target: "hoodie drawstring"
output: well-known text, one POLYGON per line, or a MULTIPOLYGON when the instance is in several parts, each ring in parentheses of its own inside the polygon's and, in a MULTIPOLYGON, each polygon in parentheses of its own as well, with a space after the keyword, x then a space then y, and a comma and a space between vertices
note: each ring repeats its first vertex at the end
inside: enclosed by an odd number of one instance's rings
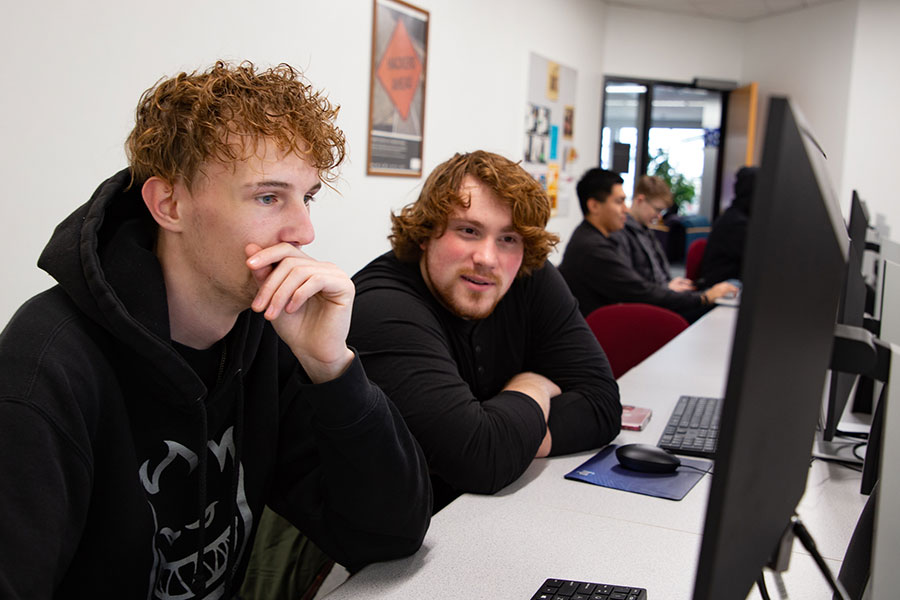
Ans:
MULTIPOLYGON (((228 539, 232 540, 233 550, 228 552, 228 562, 226 566, 227 577, 224 598, 231 598, 232 588, 243 547, 238 545, 236 507, 237 507, 240 476, 244 410, 244 396, 242 370, 239 369, 236 374, 238 379, 238 393, 235 422, 235 427, 232 438, 234 445, 234 466, 231 484, 231 507, 229 517, 230 526, 228 539)), ((245 545, 249 540, 244 540, 245 545)))
POLYGON ((207 580, 204 563, 206 528, 207 478, 208 461, 207 457, 208 433, 208 422, 205 401, 205 397, 200 397, 197 402, 201 424, 201 442, 198 454, 199 458, 199 510, 198 549, 194 577, 191 586, 193 592, 197 597, 205 594, 207 580))

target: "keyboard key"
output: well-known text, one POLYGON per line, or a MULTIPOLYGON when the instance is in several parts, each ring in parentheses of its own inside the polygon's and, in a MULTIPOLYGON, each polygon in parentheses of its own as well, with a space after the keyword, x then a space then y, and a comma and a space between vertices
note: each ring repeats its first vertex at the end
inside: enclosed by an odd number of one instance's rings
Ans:
POLYGON ((572 596, 577 590, 579 586, 579 582, 571 581, 564 581, 556 593, 562 597, 568 598, 572 596))
POLYGON ((556 593, 559 588, 558 586, 549 586, 545 585, 540 591, 544 593, 552 595, 556 594, 556 593))

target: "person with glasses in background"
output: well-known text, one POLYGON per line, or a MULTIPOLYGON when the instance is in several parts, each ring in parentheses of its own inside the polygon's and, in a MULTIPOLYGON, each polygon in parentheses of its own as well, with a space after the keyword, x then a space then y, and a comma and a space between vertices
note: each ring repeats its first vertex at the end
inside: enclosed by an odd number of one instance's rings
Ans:
POLYGON ((648 282, 667 286, 670 290, 681 292, 695 289, 694 283, 689 279, 682 277, 672 277, 668 260, 664 249, 650 226, 658 220, 664 211, 672 205, 672 192, 664 180, 657 176, 643 175, 638 180, 627 216, 624 229, 610 234, 616 239, 620 251, 636 273, 648 282))
POLYGON ((585 317, 600 306, 617 303, 645 303, 660 306, 680 314, 691 323, 707 312, 718 298, 737 295, 738 289, 733 284, 723 282, 702 291, 689 289, 682 291, 673 290, 666 284, 646 280, 628 261, 622 248, 626 242, 613 235, 626 227, 628 211, 625 203, 626 195, 622 187, 623 180, 618 174, 598 168, 588 170, 577 184, 576 189, 584 219, 574 230, 565 250, 559 270, 579 304, 579 310, 585 317))

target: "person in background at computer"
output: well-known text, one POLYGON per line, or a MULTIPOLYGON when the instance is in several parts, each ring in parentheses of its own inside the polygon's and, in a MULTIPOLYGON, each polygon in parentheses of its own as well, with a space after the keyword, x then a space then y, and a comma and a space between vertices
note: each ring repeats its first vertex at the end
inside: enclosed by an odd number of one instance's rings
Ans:
POLYGON ((724 281, 742 279, 742 267, 747 228, 749 221, 757 171, 758 167, 743 167, 737 172, 734 187, 734 198, 730 206, 716 220, 709 236, 699 270, 698 284, 708 286, 724 281))
POLYGON ((683 277, 671 277, 670 266, 663 247, 650 227, 672 203, 672 193, 665 181, 661 177, 644 175, 638 179, 626 218, 625 228, 611 233, 624 257, 638 275, 649 282, 665 286, 674 291, 686 291, 695 289, 694 283, 683 277))
POLYGON ((588 170, 577 184, 576 189, 584 219, 575 229, 566 247, 559 270, 579 304, 580 313, 586 316, 598 307, 619 302, 639 302, 661 306, 679 313, 691 322, 703 315, 717 298, 737 293, 737 287, 724 282, 703 291, 674 291, 666 285, 645 280, 626 261, 619 247, 621 242, 612 237, 613 233, 625 227, 626 217, 625 194, 622 187, 623 180, 618 174, 598 168, 588 170))
POLYGON ((288 64, 260 71, 254 65, 218 62, 212 68, 163 79, 142 96, 126 146, 130 166, 103 182, 89 200, 59 225, 38 262, 59 284, 25 302, 0 335, 0 507, 0 598, 232 598, 238 592, 263 507, 267 504, 292 521, 332 557, 352 570, 371 562, 412 554, 420 545, 430 518, 431 497, 425 458, 395 407, 367 378, 357 355, 345 345, 354 295, 351 279, 334 266, 311 257, 301 249, 314 238, 308 205, 344 157, 344 135, 333 123, 338 110, 288 64))
POLYGON ((545 229, 552 209, 544 190, 521 166, 497 154, 477 151, 453 156, 429 175, 417 200, 392 216, 391 251, 373 260, 353 277, 357 290, 349 341, 358 351, 368 374, 396 403, 425 452, 433 478, 436 510, 463 492, 493 494, 519 477, 534 458, 598 448, 612 440, 620 431, 621 411, 618 388, 605 355, 578 310, 577 304, 554 266, 545 259, 559 238, 545 229))

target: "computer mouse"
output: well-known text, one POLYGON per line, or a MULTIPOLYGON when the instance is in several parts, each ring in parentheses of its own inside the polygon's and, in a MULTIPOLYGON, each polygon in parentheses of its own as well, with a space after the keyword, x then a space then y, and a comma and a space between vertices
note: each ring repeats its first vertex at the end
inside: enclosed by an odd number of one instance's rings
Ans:
POLYGON ((617 447, 615 453, 620 464, 625 468, 636 471, 650 473, 672 473, 680 466, 681 461, 677 456, 673 455, 659 447, 647 444, 634 443, 617 447))

